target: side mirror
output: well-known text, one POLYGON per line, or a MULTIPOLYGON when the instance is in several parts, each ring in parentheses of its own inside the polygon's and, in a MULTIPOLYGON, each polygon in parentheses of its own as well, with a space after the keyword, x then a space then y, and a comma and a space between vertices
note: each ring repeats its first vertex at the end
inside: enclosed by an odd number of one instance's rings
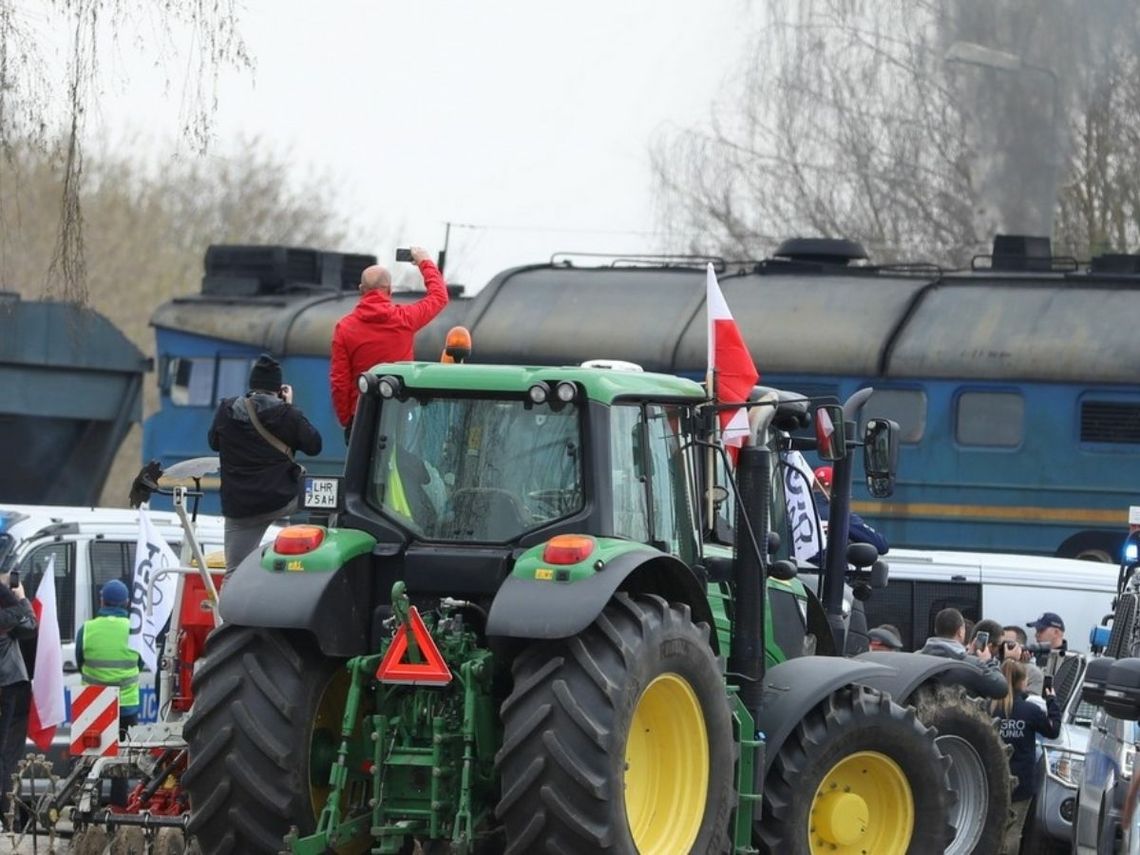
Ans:
POLYGON ((1127 658, 1113 661, 1106 675, 1103 700, 1103 707, 1109 715, 1123 720, 1134 721, 1140 720, 1140 658, 1127 658))
POLYGON ((875 546, 867 543, 849 543, 847 548, 846 557, 847 562, 859 569, 870 567, 878 560, 879 554, 875 546))
POLYGON ((889 566, 886 561, 879 559, 874 562, 871 567, 871 578, 870 583, 872 588, 878 589, 887 588, 889 579, 889 566))
POLYGON ((795 562, 788 559, 781 559, 771 564, 768 569, 768 575, 782 581, 789 581, 795 578, 798 572, 798 568, 795 562))
POLYGON ((876 418, 868 420, 864 432, 864 465, 868 489, 873 498, 885 498, 893 494, 899 451, 899 425, 891 419, 876 418))
POLYGON ((826 405, 818 407, 815 411, 814 421, 818 455, 825 461, 834 462, 844 459, 847 455, 843 408, 839 405, 826 405))

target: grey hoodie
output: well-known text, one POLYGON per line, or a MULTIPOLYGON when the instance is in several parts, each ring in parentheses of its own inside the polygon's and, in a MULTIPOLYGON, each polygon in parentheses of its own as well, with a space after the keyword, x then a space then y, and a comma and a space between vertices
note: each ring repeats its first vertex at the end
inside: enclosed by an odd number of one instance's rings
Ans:
POLYGON ((1008 691, 1008 684, 996 660, 992 658, 984 662, 973 656, 967 655, 965 647, 954 639, 935 636, 928 638, 920 653, 967 662, 977 667, 982 674, 981 686, 989 689, 984 693, 986 697, 1001 697, 1008 691))

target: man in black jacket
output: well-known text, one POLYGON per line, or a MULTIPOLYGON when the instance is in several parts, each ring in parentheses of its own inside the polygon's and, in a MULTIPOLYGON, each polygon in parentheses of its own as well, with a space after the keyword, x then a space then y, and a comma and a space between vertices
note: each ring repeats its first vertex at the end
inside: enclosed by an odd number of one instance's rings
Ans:
POLYGON ((36 618, 22 586, 9 587, 9 574, 3 574, 0 578, 0 786, 0 814, 7 815, 11 778, 24 752, 31 695, 28 670, 18 641, 34 636, 37 628, 36 618))
POLYGON ((224 399, 219 405, 208 435, 209 446, 220 454, 222 512, 225 518, 224 545, 227 576, 235 570, 244 558, 256 549, 270 524, 296 510, 303 468, 292 459, 296 450, 314 457, 322 451, 322 439, 318 431, 292 403, 292 387, 283 384, 280 364, 267 354, 261 354, 251 370, 246 396, 224 399))

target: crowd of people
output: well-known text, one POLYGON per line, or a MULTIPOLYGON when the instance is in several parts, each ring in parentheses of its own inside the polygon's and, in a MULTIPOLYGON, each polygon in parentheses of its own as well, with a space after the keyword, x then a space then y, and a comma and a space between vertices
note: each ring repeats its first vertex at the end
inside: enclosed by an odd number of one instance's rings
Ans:
MULTIPOLYGON (((1064 621, 1056 613, 1046 612, 1025 626, 1034 630, 1036 644, 1030 649, 1026 628, 986 619, 971 623, 957 608, 944 608, 935 615, 934 632, 917 652, 925 654, 973 662, 981 673, 978 689, 994 699, 990 710, 998 721, 1002 740, 1011 747, 1009 762, 1011 776, 1016 780, 1002 848, 1003 855, 1017 855, 1030 805, 1040 783, 1036 774, 1038 738, 1057 738, 1061 727, 1061 712, 1051 682, 1052 675, 1067 652, 1064 621)), ((906 650, 897 626, 884 624, 869 630, 870 650, 896 652, 906 650)))

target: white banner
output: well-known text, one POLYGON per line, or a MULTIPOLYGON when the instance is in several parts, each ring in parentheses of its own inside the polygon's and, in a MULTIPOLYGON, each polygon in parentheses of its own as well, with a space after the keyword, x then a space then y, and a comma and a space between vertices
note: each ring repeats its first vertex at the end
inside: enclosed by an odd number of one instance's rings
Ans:
POLYGON ((793 557, 801 563, 815 558, 821 553, 825 543, 825 539, 811 494, 812 471, 800 451, 792 451, 781 454, 784 463, 783 474, 790 535, 793 541, 793 557))
POLYGON ((170 547, 155 529, 144 507, 139 507, 140 525, 131 591, 130 631, 129 646, 141 655, 146 668, 153 672, 157 671, 157 637, 172 614, 177 584, 177 574, 164 574, 151 586, 151 580, 159 570, 178 567, 180 562, 170 547), (150 587, 153 609, 147 616, 147 593, 150 587))

